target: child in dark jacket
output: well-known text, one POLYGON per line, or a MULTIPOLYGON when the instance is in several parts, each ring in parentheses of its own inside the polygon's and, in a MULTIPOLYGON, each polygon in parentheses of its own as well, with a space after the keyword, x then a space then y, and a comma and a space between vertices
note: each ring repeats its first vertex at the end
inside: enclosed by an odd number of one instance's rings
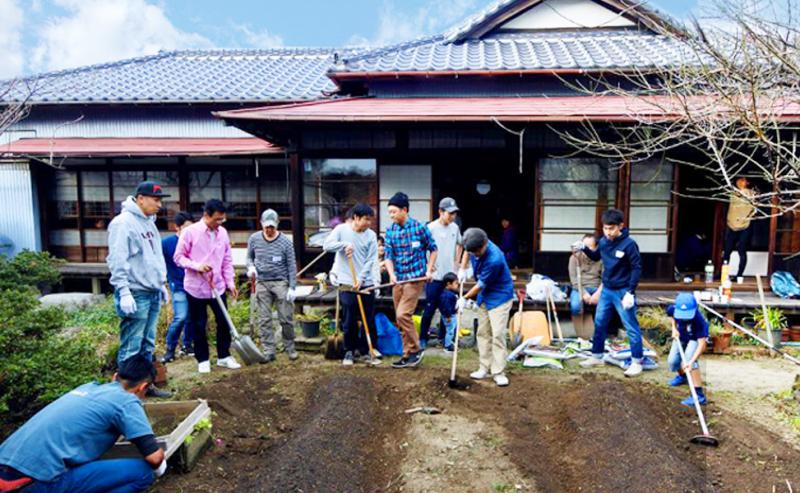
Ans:
MULTIPOLYGON (((709 334, 709 324, 698 308, 698 304, 692 293, 681 293, 676 297, 675 304, 667 306, 666 312, 672 319, 672 331, 673 341, 668 360, 670 370, 678 373, 668 384, 674 387, 688 384, 687 372, 691 374, 692 383, 695 387, 699 403, 704 406, 707 401, 701 382, 701 375, 697 361, 705 351, 709 334), (683 348, 686 364, 682 361, 678 344, 683 348)), ((695 403, 691 395, 680 403, 686 406, 693 407, 695 403)))
POLYGON ((443 343, 445 351, 452 351, 454 348, 454 342, 455 330, 457 330, 456 304, 458 297, 459 284, 457 275, 451 272, 445 275, 442 281, 445 288, 440 296, 439 308, 442 319, 442 324, 445 328, 444 343, 443 343))
POLYGON ((615 311, 619 315, 630 342, 633 361, 624 374, 628 377, 638 376, 642 371, 643 350, 641 332, 636 315, 635 293, 641 274, 641 259, 637 243, 631 238, 624 222, 624 214, 619 209, 610 209, 602 214, 603 235, 596 250, 589 249, 581 242, 572 247, 577 251, 583 251, 590 259, 603 261, 602 290, 598 303, 595 316, 595 328, 593 338, 592 356, 580 364, 585 367, 604 365, 605 341, 609 324, 615 311))

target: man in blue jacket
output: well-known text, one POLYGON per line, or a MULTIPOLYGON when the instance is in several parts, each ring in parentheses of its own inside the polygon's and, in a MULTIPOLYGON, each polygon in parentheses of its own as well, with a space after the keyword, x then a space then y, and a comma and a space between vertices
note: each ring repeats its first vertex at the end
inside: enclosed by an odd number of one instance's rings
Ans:
MULTIPOLYGON (((470 374, 471 378, 478 380, 484 379, 491 375, 497 386, 507 386, 509 381, 505 373, 507 350, 506 340, 509 315, 514 295, 513 282, 504 253, 493 242, 489 241, 487 234, 481 228, 470 228, 464 233, 463 240, 464 248, 469 254, 476 285, 467 292, 456 304, 457 310, 461 311, 475 298, 478 314, 478 328, 476 334, 479 356, 479 369, 470 374)), ((466 255, 462 262, 458 277, 462 283, 466 277, 466 255)))
POLYGON ((185 273, 184 269, 176 265, 173 258, 181 231, 194 223, 193 218, 188 212, 181 211, 176 214, 173 220, 176 230, 176 235, 167 237, 162 240, 162 248, 166 263, 168 284, 172 296, 173 318, 166 335, 166 353, 162 359, 163 364, 175 360, 175 353, 183 331, 183 354, 194 355, 192 336, 190 332, 190 326, 187 322, 188 318, 188 301, 183 285, 185 273))
POLYGON ((154 375, 151 361, 140 353, 124 360, 112 383, 102 384, 94 382, 79 386, 45 407, 0 445, 0 492, 23 490, 27 493, 68 493, 145 492, 157 476, 164 474, 167 465, 164 452, 159 446, 141 401, 154 375), (141 454, 139 458, 101 460, 101 456, 114 445, 120 435, 133 443, 141 454))
POLYGON ((585 367, 602 365, 608 328, 614 311, 618 313, 630 342, 632 354, 632 363, 625 372, 625 376, 632 377, 639 375, 642 371, 643 350, 641 332, 636 315, 635 293, 641 274, 641 259, 637 243, 629 236, 629 232, 625 225, 623 212, 617 209, 609 209, 602 214, 603 235, 596 250, 589 249, 581 241, 572 246, 575 251, 583 251, 590 259, 603 261, 602 289, 595 315, 595 328, 593 338, 592 356, 580 364, 585 367))

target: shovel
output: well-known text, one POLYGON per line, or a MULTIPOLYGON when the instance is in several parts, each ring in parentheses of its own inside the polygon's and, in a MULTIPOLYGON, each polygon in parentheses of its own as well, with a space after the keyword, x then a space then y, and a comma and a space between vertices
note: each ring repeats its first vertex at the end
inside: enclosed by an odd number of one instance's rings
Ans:
MULTIPOLYGON (((692 376, 693 371, 690 369, 686 374, 688 378, 688 381, 695 408, 700 422, 703 434, 694 436, 690 440, 690 442, 695 444, 713 447, 717 447, 719 443, 718 439, 710 434, 698 398, 692 376)), ((687 363, 687 362, 684 350, 679 340, 676 340, 677 344, 684 367, 687 363)))
MULTIPOLYGON (((453 389, 460 390, 465 390, 469 388, 469 384, 458 381, 456 375, 458 351, 459 349, 459 337, 461 329, 461 322, 463 309, 458 311, 457 316, 454 341, 454 350, 450 378, 448 382, 448 386, 453 389)), ((463 283, 459 283, 459 299, 463 298, 463 283)))
POLYGON ((517 295, 519 300, 519 304, 516 323, 515 326, 515 330, 512 337, 512 346, 518 346, 522 341, 522 327, 523 321, 522 316, 524 300, 527 293, 522 289, 517 291, 517 295))
POLYGON ((213 279, 213 275, 208 278, 208 282, 217 304, 224 316, 230 330, 232 339, 231 345, 246 365, 251 365, 268 362, 266 358, 249 336, 242 336, 238 333, 221 297, 214 287, 213 279))
MULTIPOLYGON (((381 363, 375 356, 372 342, 370 334, 370 329, 367 320, 360 292, 356 292, 356 296, 362 320, 363 327, 368 345, 371 360, 371 364, 375 365, 381 363)), ((349 255, 348 260, 352 278, 354 283, 357 281, 357 276, 352 257, 349 255)))
POLYGON ((336 294, 335 317, 335 333, 327 338, 325 354, 325 358, 335 360, 343 358, 344 352, 342 334, 340 327, 340 322, 339 318, 340 312, 340 294, 339 289, 337 286, 336 294))

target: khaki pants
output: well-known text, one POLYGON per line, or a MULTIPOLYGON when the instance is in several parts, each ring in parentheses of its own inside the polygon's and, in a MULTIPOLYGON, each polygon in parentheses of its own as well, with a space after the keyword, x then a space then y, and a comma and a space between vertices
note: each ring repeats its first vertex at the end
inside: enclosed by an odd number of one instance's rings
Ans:
POLYGON ((509 316, 513 299, 491 310, 487 310, 484 305, 478 307, 478 327, 476 335, 479 354, 480 369, 489 372, 492 376, 503 374, 506 366, 507 348, 506 341, 509 316))
POLYGON ((255 301, 257 326, 260 334, 262 348, 266 354, 275 354, 276 348, 272 313, 274 305, 277 310, 279 322, 281 326, 285 349, 289 351, 293 349, 295 334, 293 322, 294 305, 286 300, 286 295, 289 288, 288 281, 258 281, 256 285, 255 301))
POLYGON ((419 297, 423 290, 424 286, 424 281, 411 283, 394 286, 392 291, 396 317, 396 324, 400 330, 403 342, 403 352, 405 357, 420 351, 419 340, 419 335, 414 326, 412 317, 416 309, 419 297))

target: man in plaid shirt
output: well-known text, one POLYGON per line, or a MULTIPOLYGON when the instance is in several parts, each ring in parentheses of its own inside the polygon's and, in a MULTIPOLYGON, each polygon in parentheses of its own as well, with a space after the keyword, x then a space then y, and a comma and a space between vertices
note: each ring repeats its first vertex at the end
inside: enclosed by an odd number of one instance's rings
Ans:
POLYGON ((435 268, 437 255, 437 246, 428 228, 408 215, 409 200, 406 194, 398 192, 388 202, 388 212, 393 223, 386 231, 385 244, 385 260, 391 283, 395 284, 413 279, 421 279, 418 281, 395 285, 392 292, 396 316, 396 324, 400 329, 403 339, 404 353, 401 359, 391 365, 396 368, 416 367, 421 362, 423 355, 419 345, 419 335, 414 327, 412 316, 415 310, 426 279, 430 279, 435 268), (431 258, 426 258, 429 251, 431 258))

